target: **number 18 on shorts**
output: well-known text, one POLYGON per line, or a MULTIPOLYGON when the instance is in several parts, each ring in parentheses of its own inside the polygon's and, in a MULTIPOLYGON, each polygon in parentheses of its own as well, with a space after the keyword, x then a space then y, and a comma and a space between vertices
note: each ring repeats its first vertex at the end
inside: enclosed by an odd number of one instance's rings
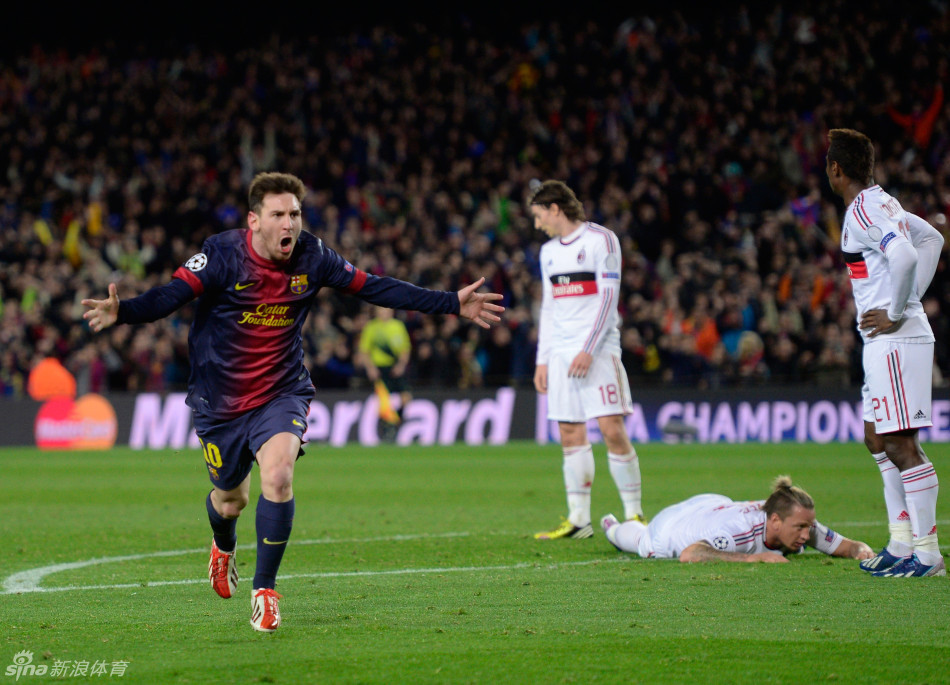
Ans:
POLYGON ((632 413, 632 402, 626 373, 618 357, 610 354, 600 354, 594 358, 587 375, 583 378, 568 378, 568 370, 573 359, 574 354, 555 353, 550 356, 548 367, 548 420, 577 423, 601 416, 624 415, 632 413))

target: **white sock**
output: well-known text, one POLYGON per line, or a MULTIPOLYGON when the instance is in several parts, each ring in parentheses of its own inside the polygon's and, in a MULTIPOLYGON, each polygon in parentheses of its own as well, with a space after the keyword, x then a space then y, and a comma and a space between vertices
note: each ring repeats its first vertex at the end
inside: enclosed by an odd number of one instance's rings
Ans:
POLYGON ((936 505, 939 485, 933 464, 928 461, 923 464, 903 471, 901 475, 913 533, 914 551, 922 563, 929 566, 938 563, 940 556, 937 540, 936 519, 936 505))
POLYGON ((632 553, 639 554, 639 544, 642 537, 647 528, 647 526, 637 521, 627 521, 612 526, 608 531, 613 543, 623 551, 632 553))
POLYGON ((569 513, 568 518, 573 525, 580 527, 590 524, 591 520, 590 507, 592 482, 594 477, 595 465, 591 444, 580 447, 564 448, 563 470, 569 513))
POLYGON ((896 556, 909 556, 913 550, 913 536, 910 519, 905 498, 903 484, 899 470, 889 459, 884 452, 872 455, 877 463, 883 482, 890 537, 886 547, 890 553, 896 556))
POLYGON ((626 455, 619 455, 608 451, 608 463, 610 472, 616 485, 622 501, 626 519, 630 519, 637 515, 643 515, 641 500, 641 477, 638 456, 634 448, 626 455))

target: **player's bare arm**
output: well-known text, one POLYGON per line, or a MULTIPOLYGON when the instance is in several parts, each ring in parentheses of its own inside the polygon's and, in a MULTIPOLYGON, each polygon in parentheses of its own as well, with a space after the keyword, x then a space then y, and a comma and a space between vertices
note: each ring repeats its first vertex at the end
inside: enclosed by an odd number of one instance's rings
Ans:
POLYGON ((103 300, 85 299, 81 300, 82 305, 89 308, 83 315, 83 318, 87 320, 91 329, 95 332, 99 332, 115 324, 118 316, 119 306, 119 299, 117 295, 117 288, 114 283, 110 283, 108 290, 109 294, 108 298, 103 300))
POLYGON ((875 555, 874 551, 865 543, 857 540, 844 539, 832 555, 837 557, 861 560, 873 558, 875 555))
POLYGON ((500 317, 493 312, 502 313, 506 308, 492 303, 503 298, 503 294, 495 293, 477 293, 476 290, 484 284, 485 279, 484 277, 457 292, 460 306, 459 315, 474 322, 485 329, 490 328, 492 324, 500 321, 500 317))
POLYGON ((904 319, 902 318, 896 322, 889 319, 886 309, 876 309, 867 311, 863 314, 859 325, 860 329, 869 331, 867 336, 874 337, 880 334, 894 333, 902 326, 904 319))
POLYGON ((717 550, 703 540, 692 544, 684 549, 679 558, 681 562, 688 563, 721 561, 730 562, 740 562, 753 563, 757 562, 772 563, 784 563, 789 562, 784 556, 770 552, 764 552, 753 554, 749 554, 717 550))

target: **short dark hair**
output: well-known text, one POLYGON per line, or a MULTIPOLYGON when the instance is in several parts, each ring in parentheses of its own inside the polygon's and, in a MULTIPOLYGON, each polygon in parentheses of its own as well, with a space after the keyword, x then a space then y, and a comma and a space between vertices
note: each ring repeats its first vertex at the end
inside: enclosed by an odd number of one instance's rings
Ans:
POLYGON ((297 177, 291 174, 275 172, 263 172, 256 175, 249 186, 248 197, 249 210, 259 215, 266 194, 293 193, 301 203, 306 194, 306 188, 303 182, 297 177))
POLYGON ((808 509, 814 510, 815 506, 814 501, 810 495, 802 489, 793 485, 790 477, 785 474, 776 478, 773 482, 771 494, 762 507, 768 516, 776 512, 783 521, 796 506, 808 509))
POLYGON ((829 146, 827 156, 829 162, 837 162, 843 173, 849 178, 868 186, 872 184, 875 159, 874 146, 869 137, 855 130, 839 128, 828 131, 829 146))
POLYGON ((546 208, 555 203, 569 220, 576 221, 586 221, 586 214, 582 204, 571 189, 564 183, 558 180, 546 180, 540 184, 530 197, 528 204, 541 206, 546 208))

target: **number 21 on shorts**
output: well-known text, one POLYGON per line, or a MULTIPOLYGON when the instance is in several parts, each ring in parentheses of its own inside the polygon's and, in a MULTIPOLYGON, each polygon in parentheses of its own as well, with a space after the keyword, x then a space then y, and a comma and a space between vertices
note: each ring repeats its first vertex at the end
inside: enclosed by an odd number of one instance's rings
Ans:
POLYGON ((876 421, 879 422, 886 420, 890 421, 890 410, 887 396, 879 398, 872 398, 872 404, 874 416, 876 421), (882 412, 884 416, 881 416, 882 412))

